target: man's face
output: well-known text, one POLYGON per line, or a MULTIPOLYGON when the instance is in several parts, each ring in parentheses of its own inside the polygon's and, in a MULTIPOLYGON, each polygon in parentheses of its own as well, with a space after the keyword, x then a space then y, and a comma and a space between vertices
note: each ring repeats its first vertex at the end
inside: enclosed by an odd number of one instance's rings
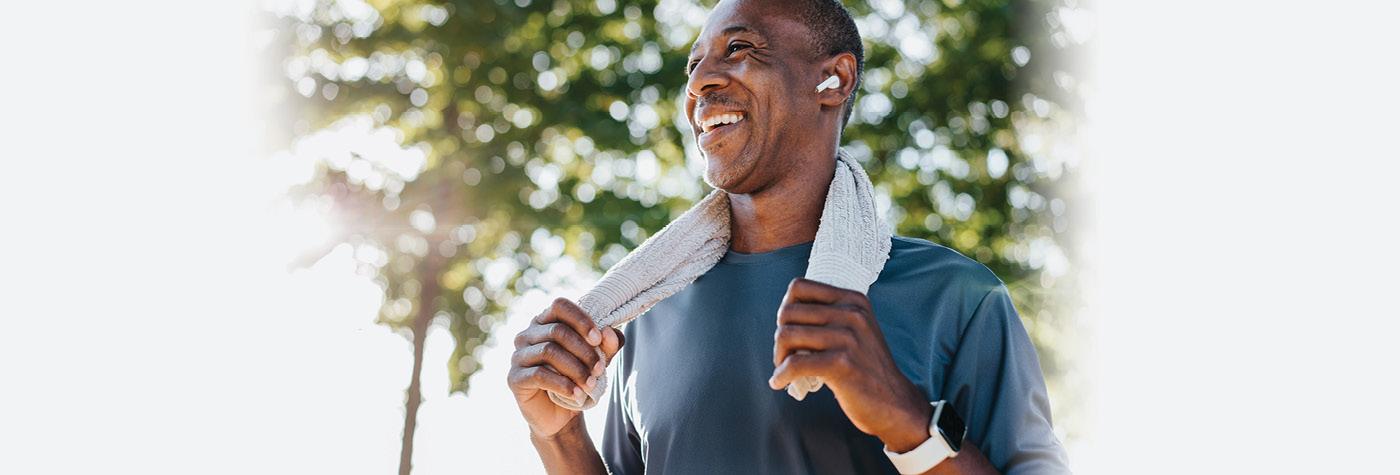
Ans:
POLYGON ((706 181, 714 187, 733 193, 751 193, 763 188, 782 175, 784 168, 797 164, 797 157, 784 156, 781 152, 794 144, 813 139, 820 107, 808 93, 820 80, 807 27, 783 11, 785 2, 726 0, 715 7, 693 48, 687 68, 688 74, 686 111, 700 150, 707 162, 706 181))

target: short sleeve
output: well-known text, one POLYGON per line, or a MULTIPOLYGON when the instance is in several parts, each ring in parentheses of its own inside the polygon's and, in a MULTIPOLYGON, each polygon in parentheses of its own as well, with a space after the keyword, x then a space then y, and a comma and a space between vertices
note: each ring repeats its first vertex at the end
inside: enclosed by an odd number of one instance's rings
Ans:
MULTIPOLYGON (((624 406, 625 395, 622 390, 625 383, 623 379, 625 372, 621 371, 622 364, 625 360, 619 358, 612 366, 619 370, 610 375, 610 394, 602 444, 602 457, 610 473, 616 475, 644 474, 644 469, 640 440, 624 406)), ((624 347, 623 352, 627 351, 624 347)))
POLYGON ((1069 473, 1062 445, 1053 432, 1050 409, 1043 376, 1036 352, 1004 286, 999 285, 983 297, 964 328, 944 383, 943 395, 964 418, 968 428, 967 439, 977 445, 999 472, 1009 474, 1069 473))

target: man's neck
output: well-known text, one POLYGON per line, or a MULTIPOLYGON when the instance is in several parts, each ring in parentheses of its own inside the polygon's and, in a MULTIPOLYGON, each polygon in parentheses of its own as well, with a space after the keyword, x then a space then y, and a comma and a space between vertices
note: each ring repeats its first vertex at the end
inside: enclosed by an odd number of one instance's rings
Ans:
POLYGON ((811 241, 815 239, 829 186, 835 169, 834 150, 830 150, 829 157, 823 160, 809 160, 810 165, 797 166, 772 185, 754 193, 730 195, 731 225, 731 250, 745 253, 761 253, 811 241))

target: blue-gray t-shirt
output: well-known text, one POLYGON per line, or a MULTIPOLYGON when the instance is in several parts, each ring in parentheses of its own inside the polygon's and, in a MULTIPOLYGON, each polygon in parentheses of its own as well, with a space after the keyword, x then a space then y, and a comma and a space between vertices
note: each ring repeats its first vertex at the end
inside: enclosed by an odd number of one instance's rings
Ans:
MULTIPOLYGON (((611 392, 601 456, 614 474, 813 473, 897 473, 878 438, 861 432, 849 421, 827 386, 800 402, 769 386, 777 309, 791 280, 805 274, 811 242, 764 253, 747 254, 730 251, 711 270, 625 327, 626 344, 611 366, 611 392)), ((889 261, 867 294, 898 369, 932 401, 947 399, 968 425, 967 436, 1002 473, 1067 473, 1065 454, 1053 431, 1045 387, 1037 355, 1001 281, 989 269, 947 248, 923 240, 894 237, 889 261)))

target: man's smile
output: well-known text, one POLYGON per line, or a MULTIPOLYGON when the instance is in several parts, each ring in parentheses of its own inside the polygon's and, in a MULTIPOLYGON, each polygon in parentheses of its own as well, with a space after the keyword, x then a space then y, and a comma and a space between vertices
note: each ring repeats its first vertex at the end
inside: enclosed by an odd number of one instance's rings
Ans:
POLYGON ((695 115, 694 122, 698 128, 697 133, 700 147, 707 150, 718 141, 748 124, 746 112, 739 110, 725 110, 697 109, 695 115))
POLYGON ((716 128, 736 123, 741 121, 746 117, 743 111, 735 111, 733 112, 711 112, 708 117, 702 118, 697 113, 697 122, 702 129, 702 133, 708 132, 716 128))

